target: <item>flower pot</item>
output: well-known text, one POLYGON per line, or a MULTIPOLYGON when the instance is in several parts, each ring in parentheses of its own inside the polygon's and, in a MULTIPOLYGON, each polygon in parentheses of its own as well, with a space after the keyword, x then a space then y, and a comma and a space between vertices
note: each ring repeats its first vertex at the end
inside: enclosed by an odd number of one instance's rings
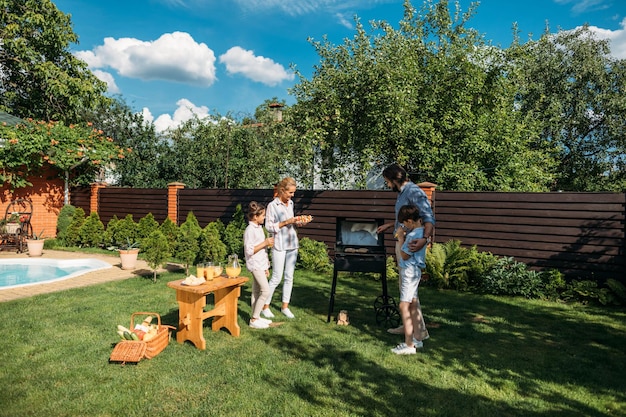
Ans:
POLYGON ((16 234, 18 230, 20 227, 20 223, 16 223, 11 222, 4 224, 4 232, 8 234, 16 234))
POLYGON ((43 239, 27 239, 26 242, 27 243, 28 255, 31 257, 35 257, 42 256, 43 251, 44 241, 43 239))
POLYGON ((129 250, 119 250, 120 257, 121 261, 121 269, 126 270, 133 270, 136 266, 139 249, 131 249, 129 250))

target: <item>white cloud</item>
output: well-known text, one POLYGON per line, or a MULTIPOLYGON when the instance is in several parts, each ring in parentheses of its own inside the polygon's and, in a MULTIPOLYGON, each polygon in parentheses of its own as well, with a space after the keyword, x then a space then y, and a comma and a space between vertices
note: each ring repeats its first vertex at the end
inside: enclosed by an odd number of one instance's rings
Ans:
POLYGON ((340 24, 348 29, 353 30, 354 28, 353 21, 347 18, 344 14, 340 13, 336 13, 336 17, 340 24))
POLYGON ((255 56, 253 51, 246 50, 237 46, 231 48, 224 54, 219 57, 219 62, 225 64, 227 71, 231 74, 241 74, 255 81, 260 82, 269 86, 275 86, 285 80, 294 80, 294 74, 289 72, 281 65, 268 58, 261 56, 255 56))
POLYGON ((233 0, 242 10, 254 13, 258 12, 273 11, 278 10, 286 14, 293 16, 300 16, 316 12, 334 12, 340 10, 349 10, 357 7, 361 8, 365 7, 372 7, 378 4, 395 3, 399 0, 368 0, 366 3, 361 0, 233 0))
POLYGON ((107 89, 109 93, 116 94, 120 93, 120 90, 115 81, 114 77, 109 73, 105 71, 97 70, 93 70, 92 72, 97 78, 106 83, 108 87, 107 89))
POLYGON ((106 68, 113 68, 122 76, 147 80, 164 80, 203 86, 210 86, 216 81, 215 54, 206 44, 196 42, 188 33, 182 32, 165 33, 155 41, 143 41, 133 38, 122 38, 116 39, 109 37, 105 38, 103 45, 98 46, 92 51, 79 51, 75 55, 87 63, 91 69, 106 68))
POLYGON ((612 56, 618 59, 626 59, 626 17, 620 22, 621 28, 613 31, 611 30, 599 28, 595 26, 589 26, 590 30, 600 39, 608 39, 610 43, 611 53, 612 56))
POLYGON ((577 14, 581 14, 587 12, 605 9, 609 7, 606 3, 606 0, 555 0, 556 3, 561 4, 572 4, 572 11, 577 14))
POLYGON ((187 99, 182 98, 176 102, 177 106, 178 106, 173 115, 167 114, 161 114, 155 120, 150 110, 146 107, 143 108, 142 113, 145 121, 149 123, 153 122, 155 126, 155 130, 159 133, 165 132, 169 129, 173 129, 196 116, 201 119, 204 119, 210 116, 208 107, 204 106, 197 106, 187 99))

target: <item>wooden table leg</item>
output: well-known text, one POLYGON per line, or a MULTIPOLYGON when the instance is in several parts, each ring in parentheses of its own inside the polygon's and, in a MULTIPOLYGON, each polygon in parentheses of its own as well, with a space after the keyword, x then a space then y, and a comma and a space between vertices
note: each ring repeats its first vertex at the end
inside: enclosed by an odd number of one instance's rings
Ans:
POLYGON ((178 343, 183 343, 187 340, 193 343, 199 349, 206 350, 206 342, 203 336, 203 312, 206 301, 205 295, 182 291, 177 291, 177 299, 179 306, 179 320, 178 329, 176 337, 178 343))
POLYGON ((218 331, 222 328, 226 328, 232 336, 238 337, 240 334, 240 327, 237 322, 237 305, 240 294, 241 287, 239 286, 216 290, 214 293, 215 309, 223 309, 223 315, 214 317, 212 323, 212 331, 218 331))

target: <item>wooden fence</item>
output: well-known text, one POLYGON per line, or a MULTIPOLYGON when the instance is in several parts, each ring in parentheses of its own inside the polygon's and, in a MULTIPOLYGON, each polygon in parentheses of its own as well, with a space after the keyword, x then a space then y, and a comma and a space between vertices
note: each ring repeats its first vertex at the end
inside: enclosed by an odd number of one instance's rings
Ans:
MULTIPOLYGON (((427 184, 426 189, 431 196, 437 222, 435 242, 460 240, 464 246, 476 245, 480 251, 487 251, 500 256, 510 256, 537 269, 558 268, 570 278, 581 277, 601 280, 611 277, 626 283, 625 228, 626 195, 615 193, 548 193, 432 192, 433 187, 427 184)), ((298 190, 293 198, 297 212, 314 215, 315 221, 299 230, 301 236, 324 242, 328 247, 330 257, 334 256, 336 217, 393 220, 396 193, 391 191, 324 191, 298 190)), ((186 189, 176 189, 176 223, 181 224, 189 211, 193 211, 202 227, 217 218, 226 224, 231 220, 238 204, 244 207, 252 200, 267 203, 271 200, 272 190, 186 189)), ((136 220, 151 212, 159 222, 163 221, 168 215, 168 191, 159 189, 134 189, 107 187, 99 190, 98 211, 102 221, 106 223, 115 215, 121 218, 130 212, 136 220)), ((72 193, 72 205, 83 207, 89 213, 90 189, 74 189, 72 193)), ((387 253, 393 253, 392 236, 386 235, 387 253)))
POLYGON ((538 269, 557 268, 571 277, 580 276, 602 279, 613 277, 626 282, 625 229, 626 194, 608 193, 585 193, 563 192, 554 193, 438 192, 436 196, 437 241, 460 240, 466 246, 475 245, 481 250, 504 256, 511 256, 538 269))

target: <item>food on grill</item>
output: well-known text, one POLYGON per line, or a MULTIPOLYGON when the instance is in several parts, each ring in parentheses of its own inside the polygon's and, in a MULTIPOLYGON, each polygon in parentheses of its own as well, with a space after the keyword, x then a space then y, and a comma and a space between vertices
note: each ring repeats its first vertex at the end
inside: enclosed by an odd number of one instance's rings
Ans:
POLYGON ((368 253, 370 249, 366 248, 347 248, 343 251, 346 253, 368 253))

